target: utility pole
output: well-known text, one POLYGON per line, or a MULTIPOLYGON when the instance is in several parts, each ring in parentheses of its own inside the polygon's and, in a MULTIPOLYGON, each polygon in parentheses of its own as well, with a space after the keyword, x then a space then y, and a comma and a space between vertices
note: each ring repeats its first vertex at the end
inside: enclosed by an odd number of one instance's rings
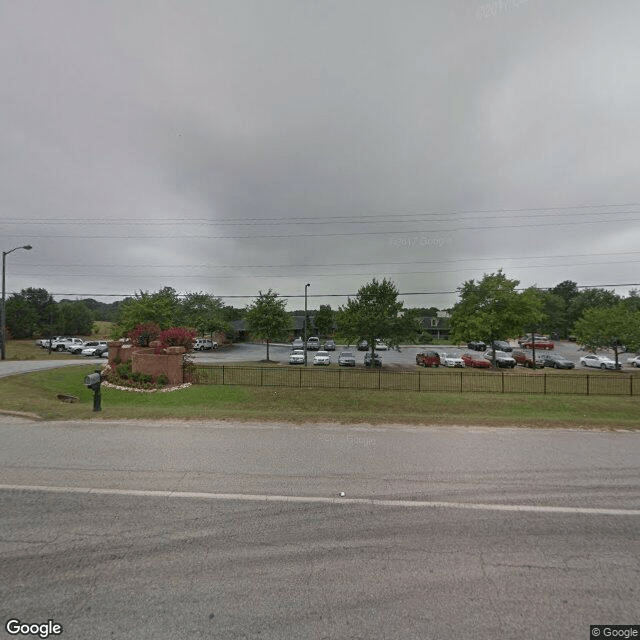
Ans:
POLYGON ((25 245, 20 247, 16 247, 8 251, 2 253, 2 302, 0 312, 0 337, 1 341, 0 350, 0 360, 6 360, 6 320, 5 297, 6 290, 5 285, 6 261, 6 256, 14 251, 21 249, 30 250, 32 249, 31 245, 25 245))
POLYGON ((304 362, 305 368, 307 365, 307 290, 310 286, 310 282, 305 285, 305 305, 304 328, 304 362))

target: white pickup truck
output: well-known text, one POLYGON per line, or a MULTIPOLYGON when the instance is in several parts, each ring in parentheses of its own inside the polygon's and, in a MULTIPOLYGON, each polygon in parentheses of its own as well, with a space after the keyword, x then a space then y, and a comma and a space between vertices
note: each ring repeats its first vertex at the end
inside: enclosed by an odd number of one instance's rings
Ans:
MULTIPOLYGON (((80 338, 64 337, 60 337, 56 339, 52 339, 51 344, 51 349, 59 352, 66 351, 75 346, 83 345, 84 341, 80 338)), ((48 345, 44 348, 48 348, 48 345)))

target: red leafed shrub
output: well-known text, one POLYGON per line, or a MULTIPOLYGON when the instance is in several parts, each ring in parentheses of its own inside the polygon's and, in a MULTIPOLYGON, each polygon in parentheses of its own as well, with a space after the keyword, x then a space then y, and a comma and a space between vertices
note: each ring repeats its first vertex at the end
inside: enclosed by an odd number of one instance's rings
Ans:
POLYGON ((193 343, 196 336, 196 331, 182 327, 173 327, 159 333, 156 339, 161 343, 156 351, 159 352, 168 347, 181 346, 185 347, 188 353, 193 347, 193 343))
POLYGON ((148 347, 150 342, 155 341, 161 332, 160 326, 153 322, 147 322, 136 326, 127 336, 130 340, 132 344, 137 346, 148 347))

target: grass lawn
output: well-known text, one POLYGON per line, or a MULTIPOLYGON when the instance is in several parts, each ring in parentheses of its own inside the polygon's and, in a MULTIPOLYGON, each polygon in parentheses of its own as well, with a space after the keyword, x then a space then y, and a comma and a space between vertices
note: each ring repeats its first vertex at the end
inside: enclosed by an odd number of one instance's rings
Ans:
POLYGON ((46 420, 71 419, 220 419, 280 421, 300 423, 335 422, 347 423, 464 424, 511 426, 639 429, 640 397, 616 396, 542 395, 485 393, 438 393, 407 391, 352 389, 305 389, 278 387, 257 387, 198 385, 169 393, 146 394, 102 388, 102 413, 93 413, 93 392, 83 387, 84 376, 94 371, 93 365, 78 365, 44 372, 32 373, 0 379, 0 410, 34 413, 46 420), (79 398, 79 402, 71 404, 59 401, 56 394, 69 394, 79 398))

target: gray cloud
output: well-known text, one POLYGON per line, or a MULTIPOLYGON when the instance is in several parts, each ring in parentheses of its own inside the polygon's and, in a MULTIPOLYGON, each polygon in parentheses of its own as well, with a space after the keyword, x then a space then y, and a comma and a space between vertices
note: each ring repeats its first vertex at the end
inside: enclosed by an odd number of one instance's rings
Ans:
MULTIPOLYGON (((207 291, 221 296, 250 295, 269 288, 299 295, 307 281, 313 294, 351 293, 373 277, 390 276, 404 293, 452 291, 464 280, 501 268, 526 285, 551 286, 567 278, 584 285, 636 282, 640 213, 637 107, 640 94, 637 2, 553 2, 546 0, 479 2, 232 2, 188 0, 138 4, 65 1, 4 3, 0 11, 0 167, 5 180, 0 195, 0 233, 4 250, 29 242, 35 250, 12 254, 7 285, 10 292, 34 285, 58 294, 119 295, 171 285, 179 291, 207 291)), ((449 306, 455 295, 410 296, 408 304, 449 306)), ((315 298, 314 303, 340 304, 344 300, 315 298)))

